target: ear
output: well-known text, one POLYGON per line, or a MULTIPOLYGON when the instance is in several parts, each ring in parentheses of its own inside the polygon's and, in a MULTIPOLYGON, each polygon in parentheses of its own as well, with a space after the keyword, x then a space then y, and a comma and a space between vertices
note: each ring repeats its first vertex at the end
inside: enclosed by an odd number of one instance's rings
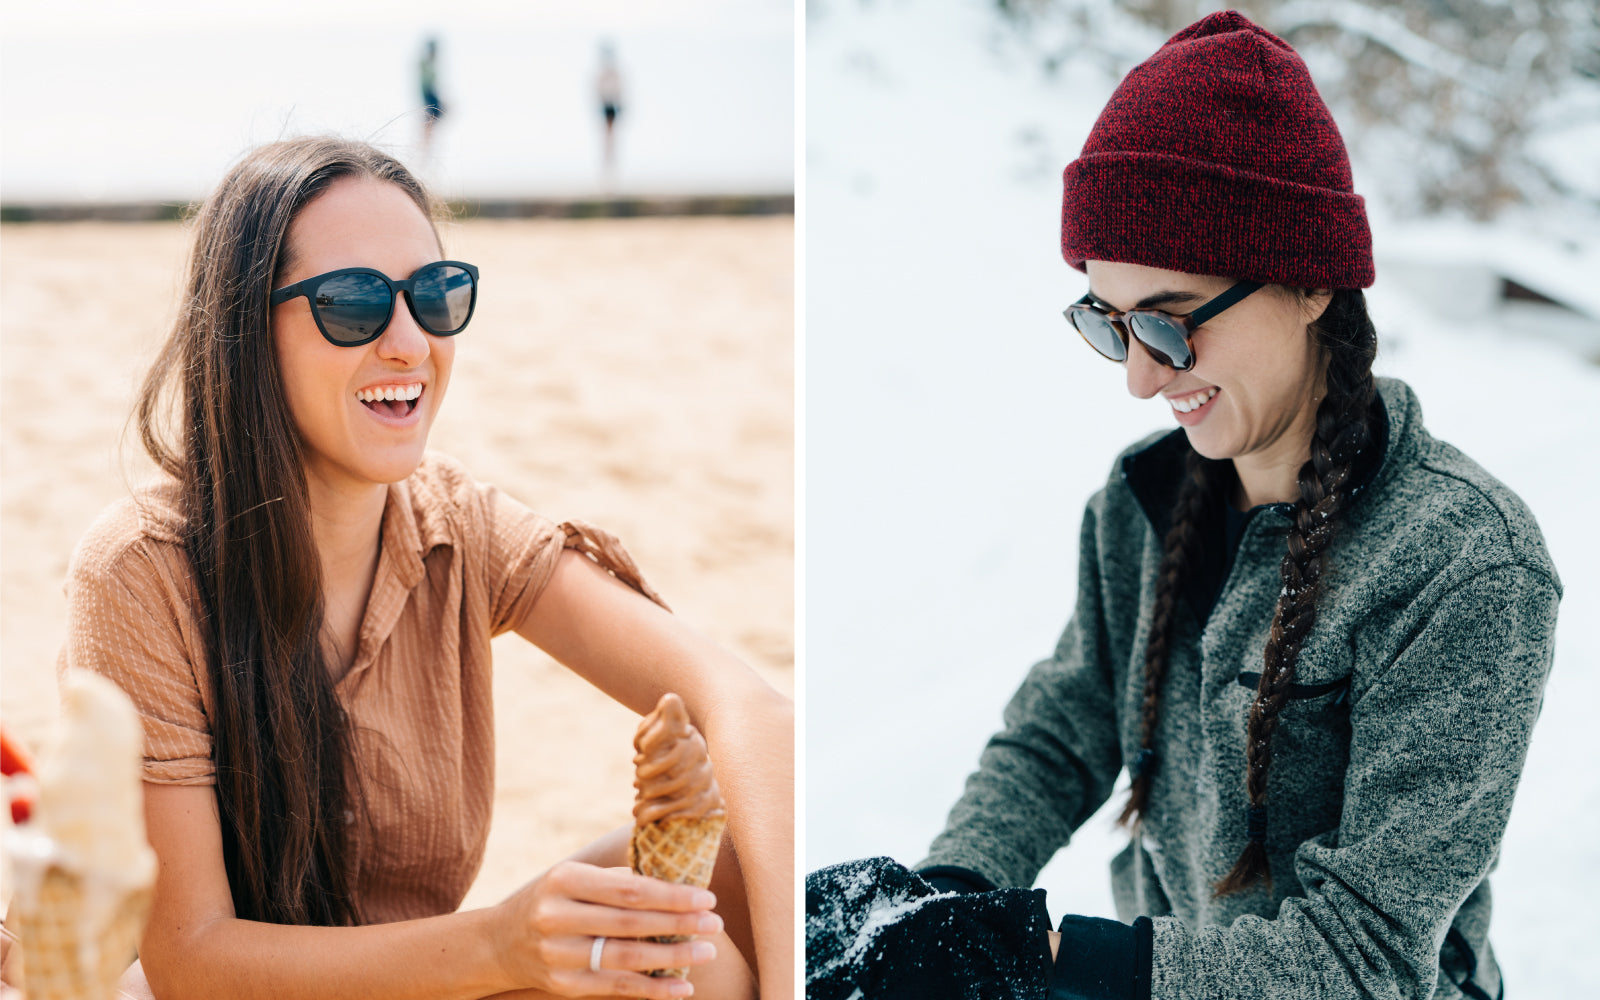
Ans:
POLYGON ((1300 298, 1303 320, 1308 326, 1318 321, 1332 301, 1333 289, 1302 289, 1300 298))

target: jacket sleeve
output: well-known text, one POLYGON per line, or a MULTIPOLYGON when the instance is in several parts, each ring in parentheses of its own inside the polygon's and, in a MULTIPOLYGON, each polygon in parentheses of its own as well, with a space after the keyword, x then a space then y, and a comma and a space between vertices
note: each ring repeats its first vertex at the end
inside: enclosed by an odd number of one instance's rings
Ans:
POLYGON ((1034 666, 1004 711, 1004 728, 991 738, 928 857, 915 867, 952 866, 973 870, 998 886, 1029 886, 1049 859, 1109 796, 1122 764, 1113 703, 1113 681, 1099 570, 1100 519, 1105 507, 1105 490, 1090 501, 1081 529, 1077 605, 1052 657, 1034 666))
POLYGON ((1307 894, 1284 900, 1274 920, 1245 915, 1229 926, 1191 932, 1173 916, 1154 919, 1152 994, 1154 998, 1232 998, 1430 997, 1439 974, 1438 955, 1457 911, 1495 863, 1551 663, 1559 587, 1549 576, 1517 564, 1479 572, 1442 597, 1401 651, 1351 704, 1351 748, 1340 827, 1303 844, 1295 854, 1296 873, 1307 894))

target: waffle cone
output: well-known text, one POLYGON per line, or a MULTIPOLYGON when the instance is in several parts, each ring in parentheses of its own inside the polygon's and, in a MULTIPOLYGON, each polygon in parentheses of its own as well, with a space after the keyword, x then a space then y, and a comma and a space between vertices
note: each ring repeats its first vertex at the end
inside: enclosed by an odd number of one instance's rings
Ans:
POLYGON ((130 889, 95 881, 56 865, 49 866, 39 882, 37 894, 17 892, 6 919, 18 935, 23 955, 23 987, 28 1000, 112 1000, 119 978, 134 958, 153 894, 150 888, 130 889))
MULTIPOLYGON (((629 846, 630 867, 637 873, 675 883, 692 885, 703 888, 709 885, 726 821, 725 812, 698 818, 672 818, 636 825, 629 846)), ((687 968, 653 970, 650 975, 660 977, 687 978, 687 968)), ((689 940, 691 936, 662 936, 648 939, 663 943, 674 943, 689 940)))

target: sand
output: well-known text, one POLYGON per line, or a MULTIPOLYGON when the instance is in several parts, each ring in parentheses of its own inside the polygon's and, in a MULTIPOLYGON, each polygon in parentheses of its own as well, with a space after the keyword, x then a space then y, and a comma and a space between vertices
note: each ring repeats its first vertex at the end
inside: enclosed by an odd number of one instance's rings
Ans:
MULTIPOLYGON (((545 515, 588 519, 619 535, 680 618, 733 650, 783 693, 793 696, 793 218, 465 221, 446 231, 446 256, 478 263, 483 277, 478 312, 459 343, 449 395, 430 442, 545 515)), ((73 223, 0 226, 0 720, 37 750, 57 717, 54 665, 65 630, 64 574, 75 540, 103 507, 151 474, 134 436, 123 439, 133 393, 174 312, 187 236, 179 223, 73 223)), ((515 635, 496 640, 497 786, 494 820, 484 867, 465 905, 491 904, 598 835, 630 822, 634 716, 515 635)))

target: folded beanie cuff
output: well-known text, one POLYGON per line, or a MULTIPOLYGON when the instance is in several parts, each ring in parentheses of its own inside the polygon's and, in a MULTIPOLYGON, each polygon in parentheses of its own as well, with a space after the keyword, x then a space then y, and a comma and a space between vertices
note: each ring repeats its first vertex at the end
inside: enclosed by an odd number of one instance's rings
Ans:
POLYGON ((1295 183, 1219 164, 1159 153, 1114 151, 1086 154, 1069 164, 1064 173, 1062 255, 1071 266, 1083 271, 1087 259, 1131 263, 1188 273, 1206 274, 1307 288, 1366 288, 1374 282, 1371 239, 1362 196, 1350 192, 1295 183))

